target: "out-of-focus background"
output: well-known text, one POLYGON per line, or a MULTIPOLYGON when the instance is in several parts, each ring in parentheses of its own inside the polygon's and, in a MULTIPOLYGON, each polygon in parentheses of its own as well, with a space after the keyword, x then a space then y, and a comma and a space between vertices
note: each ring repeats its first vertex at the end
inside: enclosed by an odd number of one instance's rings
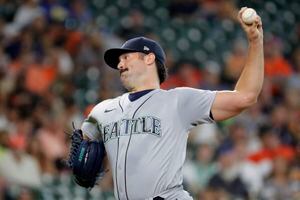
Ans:
POLYGON ((300 25, 300 2, 296 0, 272 0, 267 1, 253 0, 93 0, 0 0, 0 199, 11 200, 48 199, 113 199, 113 186, 110 172, 92 191, 87 191, 75 185, 64 162, 68 155, 69 137, 65 132, 71 132, 72 120, 78 128, 84 118, 92 107, 102 100, 114 97, 124 92, 119 80, 118 73, 105 65, 103 61, 103 53, 107 48, 120 46, 126 39, 143 35, 158 40, 166 51, 170 76, 162 86, 165 89, 181 86, 186 86, 211 90, 232 89, 243 67, 247 51, 247 40, 236 18, 238 10, 243 6, 253 7, 261 15, 264 26, 265 52, 265 80, 263 90, 257 104, 234 119, 211 125, 198 126, 190 133, 186 162, 184 169, 184 185, 194 198, 208 200, 227 199, 300 200, 300 25))

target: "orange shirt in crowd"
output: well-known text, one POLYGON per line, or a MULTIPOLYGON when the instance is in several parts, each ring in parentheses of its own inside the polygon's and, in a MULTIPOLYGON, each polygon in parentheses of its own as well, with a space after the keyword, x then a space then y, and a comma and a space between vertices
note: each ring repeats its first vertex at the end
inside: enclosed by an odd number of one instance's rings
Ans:
POLYGON ((34 64, 30 66, 29 67, 26 72, 25 83, 27 89, 32 92, 38 94, 42 94, 47 91, 54 81, 56 77, 57 73, 57 71, 55 67, 51 65, 40 65, 34 64))
POLYGON ((276 158, 277 157, 281 157, 287 160, 288 161, 292 160, 295 156, 295 152, 293 148, 289 146, 286 146, 282 145, 278 147, 273 149, 263 149, 250 155, 249 155, 248 159, 252 161, 257 163, 264 160, 272 160, 276 158))
POLYGON ((287 77, 291 75, 293 73, 291 65, 282 57, 275 57, 273 58, 269 58, 271 59, 266 58, 265 61, 265 72, 266 76, 272 77, 277 76, 283 77, 287 77))
POLYGON ((170 75, 167 80, 163 83, 162 82, 161 88, 164 89, 169 89, 177 87, 192 87, 197 88, 199 87, 202 80, 202 75, 201 71, 197 69, 193 69, 187 68, 184 72, 176 74, 170 75))

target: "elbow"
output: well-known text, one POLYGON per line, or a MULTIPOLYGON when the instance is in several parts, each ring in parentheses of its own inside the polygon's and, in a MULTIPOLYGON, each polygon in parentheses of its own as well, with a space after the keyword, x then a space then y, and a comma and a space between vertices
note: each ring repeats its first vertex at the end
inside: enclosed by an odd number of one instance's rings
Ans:
POLYGON ((241 99, 243 99, 240 105, 241 105, 241 109, 246 109, 250 107, 256 103, 257 103, 258 97, 258 95, 256 94, 250 93, 246 93, 248 94, 243 94, 243 98, 241 99))
POLYGON ((249 105, 250 106, 251 106, 256 103, 257 103, 258 97, 258 95, 253 93, 252 94, 248 94, 246 98, 247 98, 247 102, 249 105))

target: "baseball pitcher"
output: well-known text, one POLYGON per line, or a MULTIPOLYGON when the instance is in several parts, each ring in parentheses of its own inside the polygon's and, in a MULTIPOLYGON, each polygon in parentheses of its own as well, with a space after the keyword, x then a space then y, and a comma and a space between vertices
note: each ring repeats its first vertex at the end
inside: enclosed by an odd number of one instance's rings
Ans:
MULTIPOLYGON (((233 91, 212 91, 189 88, 177 88, 169 90, 160 90, 160 84, 165 80, 167 73, 165 66, 165 54, 159 43, 144 37, 138 37, 126 41, 121 48, 108 49, 104 55, 105 62, 120 73, 120 79, 129 92, 113 99, 106 100, 95 106, 81 126, 80 141, 89 141, 104 144, 105 152, 97 149, 101 154, 101 161, 104 154, 111 165, 113 177, 115 198, 119 200, 137 200, 152 199, 189 200, 193 198, 184 190, 182 184, 183 180, 182 169, 185 159, 188 134, 191 128, 200 124, 223 120, 233 117, 256 102, 262 87, 264 74, 263 41, 262 21, 257 14, 254 22, 250 25, 243 22, 241 17, 243 12, 246 8, 242 8, 239 12, 238 18, 242 27, 246 34, 249 42, 249 49, 244 68, 233 91)), ((73 161, 77 163, 76 154, 81 162, 79 168, 89 162, 89 158, 98 160, 98 157, 88 155, 84 150, 88 148, 94 149, 85 143, 77 150, 73 161)), ((91 188, 95 182, 95 178, 90 182, 86 178, 86 173, 79 172, 76 181, 91 188)), ((94 174, 99 175, 99 169, 94 174)))

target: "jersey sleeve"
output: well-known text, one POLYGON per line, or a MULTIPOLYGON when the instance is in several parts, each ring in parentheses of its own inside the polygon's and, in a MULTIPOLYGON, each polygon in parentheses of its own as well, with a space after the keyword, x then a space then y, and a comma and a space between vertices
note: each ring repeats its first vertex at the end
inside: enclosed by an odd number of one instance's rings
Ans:
POLYGON ((84 121, 82 124, 81 129, 84 135, 86 135, 89 139, 94 140, 100 140, 101 138, 101 134, 99 130, 100 130, 100 123, 92 116, 92 112, 84 121))
POLYGON ((184 125, 190 128, 197 125, 205 123, 211 123, 215 120, 212 119, 210 114, 213 103, 214 100, 216 95, 216 91, 204 90, 197 89, 191 88, 177 88, 178 92, 177 94, 178 96, 178 111, 182 121, 184 125))

